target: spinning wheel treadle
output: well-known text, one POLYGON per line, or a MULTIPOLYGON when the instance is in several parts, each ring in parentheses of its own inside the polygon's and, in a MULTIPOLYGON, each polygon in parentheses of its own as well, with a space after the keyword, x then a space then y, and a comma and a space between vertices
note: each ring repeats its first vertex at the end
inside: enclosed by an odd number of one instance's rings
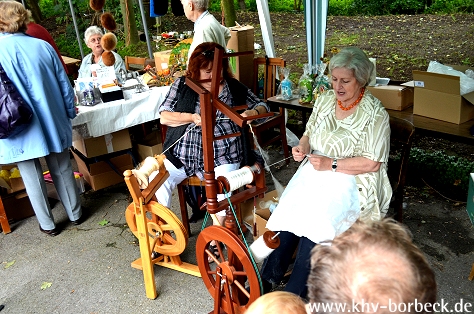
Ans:
MULTIPOLYGON (((186 247, 188 240, 188 235, 186 230, 177 216, 167 208, 155 201, 151 201, 147 204, 144 207, 147 213, 147 229, 150 240, 150 248, 152 252, 170 256, 176 256, 182 253, 186 247)), ((135 216, 134 205, 133 203, 128 206, 125 214, 127 223, 130 229, 135 236, 138 237, 138 230, 135 216)))
POLYGON ((260 288, 259 281, 248 252, 246 248, 239 237, 224 227, 218 226, 210 226, 201 231, 196 243, 196 256, 199 269, 206 287, 214 299, 214 309, 220 308, 226 313, 243 313, 248 305, 260 296, 260 288), (211 241, 215 241, 220 255, 216 257, 208 248, 211 241), (250 292, 245 289, 245 282, 248 281, 250 292), (219 244, 225 244, 227 251, 222 250, 219 244), (215 263, 208 263, 208 257, 212 257, 215 263))

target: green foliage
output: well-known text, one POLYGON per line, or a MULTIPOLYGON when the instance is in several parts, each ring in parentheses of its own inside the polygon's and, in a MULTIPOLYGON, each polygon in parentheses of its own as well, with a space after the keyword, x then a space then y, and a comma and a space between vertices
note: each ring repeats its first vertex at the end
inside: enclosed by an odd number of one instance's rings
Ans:
POLYGON ((425 13, 437 14, 442 13, 450 14, 453 13, 474 13, 474 1, 470 0, 434 0, 431 6, 426 9, 425 13))
POLYGON ((408 174, 407 178, 412 178, 413 174, 424 179, 429 184, 446 196, 461 200, 465 200, 467 196, 469 185, 469 174, 474 172, 474 162, 459 157, 448 155, 441 151, 434 151, 430 152, 413 146, 410 153, 408 174))
MULTIPOLYGON (((268 0, 268 4, 270 12, 294 12, 294 0, 268 0)), ((221 6, 221 0, 210 0, 209 10, 214 12, 218 12, 222 11, 221 6)), ((256 12, 257 8, 256 0, 245 0, 246 8, 247 11, 256 12)), ((236 11, 240 9, 238 2, 238 0, 234 0, 234 4, 236 11)))
POLYGON ((118 39, 117 47, 116 50, 119 55, 123 58, 126 56, 130 56, 141 57, 149 58, 148 52, 148 48, 146 42, 141 41, 136 44, 128 45, 130 46, 125 46, 125 44, 124 40, 118 39))
POLYGON ((328 15, 333 16, 348 16, 353 15, 353 12, 355 12, 354 4, 354 0, 329 0, 328 9, 328 15))

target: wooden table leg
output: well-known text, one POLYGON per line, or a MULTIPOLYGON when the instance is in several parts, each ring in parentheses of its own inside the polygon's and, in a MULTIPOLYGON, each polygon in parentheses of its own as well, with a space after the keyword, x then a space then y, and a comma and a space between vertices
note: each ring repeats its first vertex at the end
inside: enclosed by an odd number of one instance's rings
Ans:
POLYGON ((0 195, 0 224, 2 228, 4 234, 7 234, 11 232, 10 226, 8 220, 1 197, 0 195))

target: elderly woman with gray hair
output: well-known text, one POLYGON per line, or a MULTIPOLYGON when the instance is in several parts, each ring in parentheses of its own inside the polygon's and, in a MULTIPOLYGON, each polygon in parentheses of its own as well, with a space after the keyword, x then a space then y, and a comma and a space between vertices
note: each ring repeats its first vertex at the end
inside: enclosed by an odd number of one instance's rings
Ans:
POLYGON ((71 223, 75 225, 81 224, 84 219, 82 212, 81 202, 73 172, 68 149, 72 144, 72 125, 71 121, 76 115, 76 109, 74 103, 74 93, 67 75, 57 53, 50 44, 43 40, 32 37, 25 34, 31 15, 30 11, 26 10, 21 3, 14 1, 0 1, 0 63, 3 67, 6 74, 15 86, 23 99, 33 111, 33 116, 30 125, 20 133, 14 136, 0 140, 0 164, 7 164, 16 163, 19 169, 38 222, 40 231, 50 236, 56 236, 61 232, 56 226, 48 199, 46 186, 43 175, 43 170, 39 158, 44 157, 60 199, 71 223))
POLYGON ((330 60, 329 68, 331 75, 332 89, 321 95, 316 100, 312 114, 307 123, 305 132, 298 145, 292 148, 294 160, 303 162, 280 197, 279 203, 269 219, 266 227, 273 231, 280 231, 280 245, 262 264, 262 278, 266 292, 281 281, 289 266, 293 253, 298 248, 293 271, 285 289, 305 298, 307 293, 306 284, 310 268, 310 251, 316 244, 333 238, 346 230, 358 219, 365 221, 376 221, 382 219, 387 212, 392 193, 387 173, 387 166, 390 144, 389 116, 380 101, 366 89, 374 67, 361 48, 350 47, 342 50, 330 60))
MULTIPOLYGON (((82 61, 81 65, 79 69, 79 78, 85 78, 94 76, 94 64, 100 67, 104 67, 106 66, 102 60, 102 54, 104 50, 101 44, 101 39, 104 34, 100 28, 96 26, 91 26, 87 28, 84 35, 86 44, 92 51, 90 54, 86 55, 82 61)), ((112 51, 115 58, 114 69, 117 77, 120 78, 119 74, 119 70, 122 69, 125 71, 125 65, 120 55, 112 51)))

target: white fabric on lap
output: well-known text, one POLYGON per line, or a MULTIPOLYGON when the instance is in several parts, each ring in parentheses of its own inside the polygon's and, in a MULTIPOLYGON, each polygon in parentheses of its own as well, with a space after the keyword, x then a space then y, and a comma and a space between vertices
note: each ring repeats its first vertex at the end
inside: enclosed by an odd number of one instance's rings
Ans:
POLYGON ((336 236, 347 230, 358 218, 360 214, 360 209, 357 186, 354 176, 330 171, 318 171, 308 162, 299 168, 285 189, 277 206, 268 220, 266 227, 273 231, 289 231, 300 237, 304 236, 316 243, 327 240, 331 240, 336 236))

